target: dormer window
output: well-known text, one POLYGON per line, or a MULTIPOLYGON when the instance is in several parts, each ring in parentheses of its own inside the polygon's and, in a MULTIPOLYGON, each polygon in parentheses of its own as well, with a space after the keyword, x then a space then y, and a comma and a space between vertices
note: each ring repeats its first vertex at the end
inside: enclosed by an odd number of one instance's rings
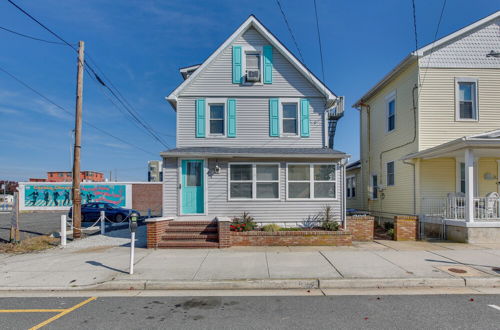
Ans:
POLYGON ((245 81, 249 83, 261 82, 261 53, 260 51, 246 51, 245 54, 246 65, 245 72, 245 81))

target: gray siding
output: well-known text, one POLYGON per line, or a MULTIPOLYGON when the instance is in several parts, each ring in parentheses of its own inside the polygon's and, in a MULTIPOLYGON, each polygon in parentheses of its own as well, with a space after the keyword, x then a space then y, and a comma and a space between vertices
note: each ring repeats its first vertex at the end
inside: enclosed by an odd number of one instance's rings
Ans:
POLYGON ((245 146, 260 147, 311 147, 320 148, 323 146, 324 134, 323 115, 324 111, 324 99, 320 98, 315 98, 309 99, 310 103, 310 137, 305 138, 295 137, 269 137, 269 98, 237 98, 236 115, 237 126, 236 131, 236 138, 215 137, 195 138, 195 97, 190 98, 181 98, 178 103, 177 114, 178 118, 177 135, 177 147, 208 146, 226 146, 241 147, 245 146))
MULTIPOLYGON (((294 97, 298 96, 315 97, 321 96, 321 93, 290 63, 273 46, 273 83, 269 84, 249 86, 241 86, 238 84, 232 84, 232 45, 229 45, 216 59, 187 86, 180 96, 218 96, 222 97, 233 96, 267 96, 294 97)), ((248 30, 233 43, 234 45, 251 46, 256 47, 270 44, 259 32, 252 28, 248 30)))
MULTIPOLYGON (((177 158, 164 160, 164 216, 173 216, 179 219, 212 219, 217 216, 226 216, 231 217, 241 215, 244 211, 249 212, 254 217, 256 221, 272 221, 276 222, 291 221, 296 221, 301 222, 309 216, 317 214, 327 204, 331 206, 334 212, 335 219, 341 221, 341 205, 344 188, 342 185, 343 181, 339 164, 337 168, 337 195, 338 199, 333 201, 294 201, 286 200, 286 161, 268 160, 251 160, 245 159, 234 160, 234 162, 254 161, 257 162, 280 162, 280 200, 272 201, 260 200, 238 201, 228 201, 228 160, 223 160, 219 159, 218 163, 221 169, 219 174, 208 177, 207 181, 208 197, 208 215, 199 217, 191 216, 179 217, 178 186, 179 179, 178 177, 177 158)), ((212 169, 215 165, 215 160, 209 159, 208 167, 212 169)), ((289 162, 297 162, 295 159, 289 162)), ((319 160, 316 162, 325 162, 319 160)))

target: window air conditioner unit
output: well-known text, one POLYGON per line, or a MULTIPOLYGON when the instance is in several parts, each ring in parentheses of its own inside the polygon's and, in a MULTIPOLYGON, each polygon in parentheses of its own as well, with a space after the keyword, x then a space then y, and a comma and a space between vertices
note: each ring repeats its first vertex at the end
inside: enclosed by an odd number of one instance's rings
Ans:
POLYGON ((256 70, 247 70, 246 79, 248 81, 254 82, 259 81, 260 81, 260 70, 258 69, 254 69, 256 70))

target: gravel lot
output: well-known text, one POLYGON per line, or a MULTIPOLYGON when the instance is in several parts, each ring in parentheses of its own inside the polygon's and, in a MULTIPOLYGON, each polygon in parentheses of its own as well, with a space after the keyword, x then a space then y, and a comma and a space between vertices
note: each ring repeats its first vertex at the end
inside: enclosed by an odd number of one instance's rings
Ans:
MULTIPOLYGON (((66 214, 66 212, 38 212, 36 213, 20 213, 19 217, 20 235, 22 240, 29 237, 49 234, 55 231, 60 231, 60 214, 66 214)), ((9 242, 11 214, 2 212, 0 215, 0 243, 9 242)))

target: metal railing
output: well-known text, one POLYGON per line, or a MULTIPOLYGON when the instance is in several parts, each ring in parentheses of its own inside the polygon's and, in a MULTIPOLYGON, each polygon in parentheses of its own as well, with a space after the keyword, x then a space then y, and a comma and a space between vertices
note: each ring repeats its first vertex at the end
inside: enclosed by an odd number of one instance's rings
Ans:
MULTIPOLYGON (((421 210, 422 215, 429 217, 435 217, 454 220, 461 220, 465 221, 466 217, 466 210, 467 202, 465 197, 437 198, 425 198, 422 199, 421 210)), ((473 197, 474 209, 474 220, 500 221, 500 199, 496 198, 482 197, 473 197)))

